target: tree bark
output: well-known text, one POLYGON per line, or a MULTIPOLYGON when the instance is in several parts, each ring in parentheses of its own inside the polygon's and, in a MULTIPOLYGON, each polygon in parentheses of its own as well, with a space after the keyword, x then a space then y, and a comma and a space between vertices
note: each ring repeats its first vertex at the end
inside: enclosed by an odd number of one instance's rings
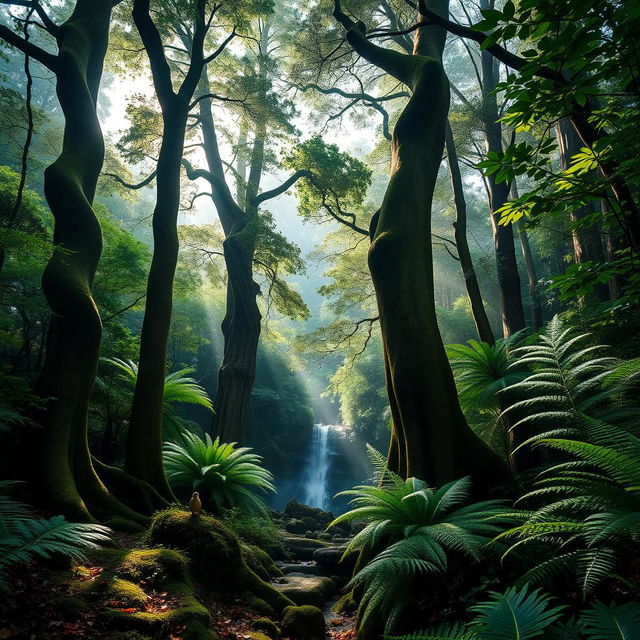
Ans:
MULTIPOLYGON (((373 237, 369 252, 369 265, 376 292, 387 370, 387 388, 394 414, 395 443, 398 453, 398 467, 404 475, 420 477, 436 485, 464 475, 473 474, 476 487, 481 493, 507 476, 501 461, 468 427, 459 405, 453 376, 446 356, 436 320, 431 242, 431 208, 436 179, 442 156, 449 103, 449 86, 441 60, 446 33, 438 27, 423 27, 417 32, 413 56, 373 45, 364 35, 362 25, 355 23, 343 13, 336 1, 334 15, 345 29, 347 40, 356 52, 412 89, 412 96, 399 118, 393 134, 390 179, 373 231, 373 237)), ((426 5, 448 16, 448 0, 434 0, 426 5)))
POLYGON ((96 110, 97 97, 107 45, 112 4, 110 0, 78 0, 70 18, 55 30, 58 54, 50 65, 56 76, 56 92, 65 120, 62 152, 45 171, 44 192, 54 218, 54 252, 43 273, 42 285, 47 301, 53 312, 43 368, 37 387, 43 397, 51 399, 42 420, 44 428, 38 435, 36 445, 39 455, 35 456, 39 496, 49 508, 77 520, 103 519, 118 515, 140 521, 140 517, 115 499, 100 480, 92 464, 87 441, 88 406, 98 363, 102 326, 99 313, 91 294, 91 287, 102 248, 101 230, 92 205, 104 155, 104 144, 96 110))
MULTIPOLYGON (((580 224, 583 218, 593 213, 593 207, 586 205, 579 209, 571 212, 572 230, 572 239, 574 259, 576 264, 581 264, 587 261, 603 261, 605 256, 601 231, 596 224, 586 228, 580 224)), ((556 124, 556 132, 561 170, 565 172, 569 167, 573 156, 581 151, 582 143, 570 121, 561 118, 556 124)), ((609 299, 608 285, 600 284, 595 286, 594 291, 598 299, 603 301, 609 299)))
POLYGON ((467 223, 466 204, 456 148, 449 121, 447 121, 445 139, 450 177, 456 211, 456 220, 454 224, 456 246, 475 325, 480 341, 493 345, 496 341, 485 309, 470 251, 467 238, 467 223))
POLYGON ((161 37, 150 15, 150 0, 134 0, 133 18, 141 37, 150 62, 155 90, 161 106, 163 122, 163 136, 157 164, 156 187, 156 203, 153 214, 153 228, 154 250, 147 283, 145 311, 140 340, 139 368, 133 400, 127 444, 126 470, 134 476, 151 484, 163 498, 171 501, 173 496, 165 475, 162 458, 163 436, 163 402, 168 340, 172 313, 172 293, 179 248, 177 225, 180 197, 180 174, 187 119, 191 101, 200 78, 204 62, 203 44, 207 29, 204 16, 204 0, 198 1, 194 17, 194 31, 191 46, 189 68, 178 92, 173 90, 170 66, 165 56, 161 37))
MULTIPOLYGON (((498 285, 504 337, 506 337, 526 327, 515 248, 512 225, 500 225, 496 211, 509 200, 509 185, 505 182, 497 183, 493 173, 488 178, 490 217, 495 249, 498 285)), ((497 83, 497 74, 496 61, 488 51, 483 50, 481 54, 482 82, 482 118, 487 152, 502 153, 502 128, 500 124, 495 90, 497 83)), ((491 8, 488 0, 482 0, 480 8, 487 9, 491 8)))

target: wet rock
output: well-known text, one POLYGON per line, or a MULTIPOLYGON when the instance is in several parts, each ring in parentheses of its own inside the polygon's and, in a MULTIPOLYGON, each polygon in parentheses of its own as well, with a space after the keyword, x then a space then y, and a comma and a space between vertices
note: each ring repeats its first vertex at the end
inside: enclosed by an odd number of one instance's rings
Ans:
POLYGON ((350 576, 353 571, 358 554, 352 553, 342 560, 345 549, 345 546, 333 546, 315 550, 312 557, 317 564, 325 570, 337 575, 344 576, 350 576))
POLYGON ((332 513, 300 503, 294 498, 289 502, 285 508, 285 513, 289 518, 302 519, 306 517, 313 519, 314 525, 306 528, 314 529, 326 527, 333 521, 334 517, 332 513))
POLYGON ((302 560, 312 560, 315 550, 327 546, 327 542, 291 535, 289 536, 284 536, 283 540, 285 547, 293 559, 302 560))
POLYGON ((300 519, 291 519, 286 522, 285 526, 285 530, 290 533, 297 534, 302 534, 307 531, 307 527, 304 522, 300 519))
POLYGON ((324 640, 326 633, 325 621, 323 613, 319 608, 312 606, 290 606, 285 608, 282 623, 282 632, 284 636, 290 637, 294 640, 324 640))
POLYGON ((334 595, 336 588, 334 583, 330 578, 300 573, 286 574, 284 583, 279 579, 280 584, 275 585, 280 592, 298 605, 312 605, 320 608, 324 603, 334 595))

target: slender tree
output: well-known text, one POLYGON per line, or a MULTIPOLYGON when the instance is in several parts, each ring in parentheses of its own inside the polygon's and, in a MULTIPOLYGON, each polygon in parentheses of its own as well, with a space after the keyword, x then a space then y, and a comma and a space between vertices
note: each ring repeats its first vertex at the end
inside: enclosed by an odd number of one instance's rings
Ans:
POLYGON ((188 68, 178 89, 174 90, 171 66, 166 56, 161 34, 150 12, 150 0, 134 0, 132 15, 150 62, 156 94, 161 107, 163 127, 161 145, 156 168, 156 203, 153 214, 153 230, 154 248, 147 286, 146 305, 141 334, 139 369, 133 400, 127 444, 126 470, 134 476, 150 483, 166 498, 171 499, 172 494, 166 479, 162 462, 162 424, 164 380, 166 373, 167 346, 171 320, 173 283, 178 257, 177 219, 180 201, 180 175, 186 127, 193 100, 204 66, 217 57, 235 35, 234 30, 209 57, 204 54, 205 39, 213 18, 222 5, 214 4, 208 10, 206 0, 196 0, 185 9, 185 14, 191 18, 193 35, 188 53, 188 68))

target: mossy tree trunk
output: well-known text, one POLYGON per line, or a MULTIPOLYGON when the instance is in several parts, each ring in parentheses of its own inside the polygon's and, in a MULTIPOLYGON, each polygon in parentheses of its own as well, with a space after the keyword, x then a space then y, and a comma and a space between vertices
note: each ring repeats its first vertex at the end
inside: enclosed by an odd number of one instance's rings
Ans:
POLYGON ((475 325, 480 341, 492 345, 496 342, 484 305, 469 247, 467 236, 467 226, 466 203, 456 147, 449 122, 447 122, 445 140, 449 170, 456 212, 456 220, 454 224, 456 246, 475 325))
POLYGON ((207 29, 204 0, 198 0, 194 13, 194 29, 190 53, 190 64, 178 91, 174 91, 170 65, 165 55, 161 36, 150 14, 150 0, 134 0, 133 18, 142 40, 150 62, 156 94, 161 107, 163 123, 163 136, 157 164, 156 185, 156 203, 153 214, 153 228, 154 250, 147 284, 146 305, 141 334, 139 369, 133 400, 127 446, 126 470, 138 478, 149 482, 166 499, 172 500, 173 496, 165 475, 162 459, 163 433, 163 401, 168 339, 172 312, 172 293, 179 248, 177 225, 180 197, 180 175, 186 125, 191 103, 205 63, 203 48, 207 29))
MULTIPOLYGON (((393 134, 390 179, 377 219, 372 226, 372 241, 369 253, 369 265, 376 292, 386 363, 388 392, 394 416, 392 452, 397 459, 391 462, 403 475, 420 477, 437 484, 472 473, 481 492, 506 475, 500 459, 469 429, 459 405, 454 381, 438 328, 435 311, 431 235, 431 211, 434 188, 442 157, 449 104, 449 84, 442 65, 442 53, 447 33, 438 27, 421 28, 416 33, 413 56, 373 45, 365 36, 363 25, 350 20, 336 1, 333 15, 345 27, 347 41, 358 54, 409 87, 413 94, 399 118, 393 134)), ((448 15, 448 0, 433 0, 426 5, 443 15, 448 15)))
POLYGON ((58 55, 52 55, 19 38, 5 27, 0 27, 0 37, 37 59, 55 74, 57 95, 65 120, 61 154, 45 171, 44 192, 54 218, 54 252, 45 269, 42 280, 43 292, 53 312, 42 371, 37 385, 39 393, 49 401, 42 417, 43 430, 37 434, 33 459, 39 498, 52 510, 78 520, 108 519, 116 515, 140 521, 140 516, 114 498, 97 475, 89 451, 87 439, 88 408, 98 362, 102 328, 100 316, 90 291, 102 249, 101 230, 92 205, 104 157, 104 144, 96 109, 97 98, 108 41, 110 19, 113 4, 111 0, 78 0, 69 18, 60 25, 54 24, 45 14, 40 16, 45 27, 56 40, 58 55))

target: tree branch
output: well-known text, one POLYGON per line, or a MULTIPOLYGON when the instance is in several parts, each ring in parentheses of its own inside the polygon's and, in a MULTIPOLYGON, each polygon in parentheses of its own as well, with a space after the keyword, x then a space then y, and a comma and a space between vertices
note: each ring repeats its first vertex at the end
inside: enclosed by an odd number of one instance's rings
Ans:
POLYGON ((115 180, 128 189, 137 190, 144 187, 148 185, 155 179, 158 170, 154 170, 153 172, 142 181, 138 183, 129 183, 124 180, 119 176, 117 174, 105 172, 102 175, 109 177, 115 180))
POLYGON ((254 200, 255 207, 263 202, 278 196, 286 191, 300 179, 304 177, 311 178, 313 174, 308 170, 298 170, 280 185, 273 189, 261 193, 256 196, 254 200))
POLYGON ((18 35, 12 30, 4 25, 0 25, 0 39, 4 40, 8 44, 18 49, 28 56, 32 57, 36 60, 55 73, 57 64, 57 56, 49 53, 18 35))

